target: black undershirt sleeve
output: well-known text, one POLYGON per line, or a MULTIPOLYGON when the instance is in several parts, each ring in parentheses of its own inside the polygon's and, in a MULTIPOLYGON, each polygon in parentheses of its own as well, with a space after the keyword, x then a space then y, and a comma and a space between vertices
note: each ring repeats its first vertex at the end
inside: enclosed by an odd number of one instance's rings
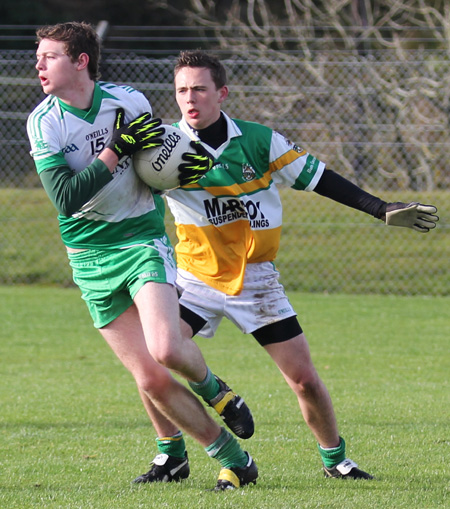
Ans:
POLYGON ((314 191, 323 196, 331 199, 342 204, 364 212, 373 216, 379 219, 383 217, 386 211, 386 202, 366 192, 340 175, 329 169, 325 169, 321 178, 315 188, 314 191))
POLYGON ((98 159, 77 175, 67 166, 61 166, 52 168, 42 171, 39 175, 44 188, 52 202, 60 214, 69 217, 76 212, 113 178, 111 173, 103 162, 98 159))

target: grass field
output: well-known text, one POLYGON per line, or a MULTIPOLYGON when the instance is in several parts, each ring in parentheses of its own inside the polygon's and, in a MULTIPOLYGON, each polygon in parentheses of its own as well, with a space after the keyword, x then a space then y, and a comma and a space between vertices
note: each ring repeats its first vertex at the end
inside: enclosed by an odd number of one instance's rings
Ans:
MULTIPOLYGON (((379 221, 313 193, 298 193, 286 188, 283 192, 284 217, 281 247, 276 262, 283 277, 282 282, 289 291, 341 293, 416 295, 450 295, 450 273, 448 261, 450 257, 450 201, 448 192, 437 191, 432 193, 381 193, 385 199, 392 201, 410 201, 417 200, 435 204, 439 210, 440 220, 435 231, 425 235, 403 228, 388 228, 379 221)), ((59 237, 55 210, 42 189, 0 189, 2 212, 0 219, 0 284, 38 284, 68 286, 73 284, 64 248, 59 237)), ((170 235, 174 241, 173 220, 168 212, 166 222, 170 235)))
POLYGON ((25 287, 0 287, 0 373, 0 508, 98 508, 272 508, 440 508, 449 506, 449 369, 448 340, 450 336, 450 298, 333 295, 290 293, 310 342, 314 361, 333 398, 342 434, 347 442, 349 456, 377 477, 376 481, 358 482, 323 479, 315 441, 302 420, 293 396, 263 350, 248 336, 244 336, 224 321, 215 340, 199 341, 210 366, 245 397, 255 416, 256 435, 244 443, 259 465, 260 475, 257 485, 229 493, 211 493, 206 490, 214 485, 219 468, 194 441, 187 437, 192 476, 182 484, 139 486, 129 484, 134 477, 146 470, 155 453, 154 433, 147 420, 130 375, 120 365, 93 327, 77 290, 25 287))

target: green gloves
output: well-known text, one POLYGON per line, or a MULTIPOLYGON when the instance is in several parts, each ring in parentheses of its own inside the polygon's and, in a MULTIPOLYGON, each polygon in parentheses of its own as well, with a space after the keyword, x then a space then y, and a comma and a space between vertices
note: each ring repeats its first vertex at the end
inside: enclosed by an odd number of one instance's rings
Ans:
POLYGON ((214 159, 208 151, 202 146, 200 142, 195 141, 191 141, 190 145, 196 150, 196 153, 185 153, 181 156, 185 163, 180 164, 178 168, 180 172, 179 179, 181 187, 182 186, 195 183, 214 166, 214 159))
POLYGON ((124 110, 120 107, 116 112, 116 118, 112 138, 108 147, 115 152, 119 159, 125 156, 130 156, 139 150, 158 147, 162 145, 163 141, 161 137, 165 132, 164 128, 160 128, 161 123, 161 119, 151 117, 151 113, 147 112, 136 118, 128 124, 124 124, 124 110))
POLYGON ((435 228, 439 217, 434 215, 437 211, 437 207, 430 205, 424 205, 417 202, 412 202, 408 204, 400 202, 388 203, 386 207, 385 221, 387 225, 405 227, 411 228, 417 231, 425 233, 431 229, 435 228))

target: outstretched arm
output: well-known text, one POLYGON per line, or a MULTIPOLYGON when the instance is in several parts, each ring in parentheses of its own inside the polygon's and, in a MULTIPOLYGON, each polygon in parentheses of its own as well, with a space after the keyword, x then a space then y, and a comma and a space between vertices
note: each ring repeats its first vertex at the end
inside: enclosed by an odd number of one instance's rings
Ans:
POLYGON ((435 214, 438 210, 432 205, 425 205, 413 202, 408 204, 400 202, 392 203, 388 203, 368 193, 335 172, 326 168, 314 191, 321 195, 345 205, 367 213, 386 222, 386 225, 407 227, 425 233, 434 228, 439 218, 435 214))

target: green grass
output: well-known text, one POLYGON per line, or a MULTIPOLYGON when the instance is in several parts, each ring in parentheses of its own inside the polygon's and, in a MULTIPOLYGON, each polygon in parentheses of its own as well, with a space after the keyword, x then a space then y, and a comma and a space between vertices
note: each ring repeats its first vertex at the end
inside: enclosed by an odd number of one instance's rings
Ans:
MULTIPOLYGON (((312 193, 297 193, 291 190, 283 190, 284 216, 282 243, 276 263, 282 275, 282 282, 288 290, 319 293, 340 293, 418 295, 450 295, 450 272, 447 267, 450 256, 450 201, 448 192, 419 193, 377 193, 391 201, 410 201, 417 200, 436 204, 441 219, 435 231, 424 235, 405 228, 387 228, 380 221, 312 193)), ((30 283, 68 287, 73 284, 65 252, 59 236, 55 211, 43 190, 0 189, 2 212, 0 219, 0 284, 25 284, 30 283)), ((172 219, 168 213, 166 224, 173 240, 174 234, 172 219)))
POLYGON ((38 507, 53 508, 240 508, 433 508, 448 507, 449 471, 449 362, 448 351, 450 298, 442 297, 351 296, 292 293, 291 298, 308 337, 314 361, 333 398, 342 434, 347 440, 349 456, 378 478, 370 483, 323 479, 314 439, 303 422, 294 397, 265 353, 250 337, 241 334, 225 321, 215 339, 198 341, 210 366, 245 397, 255 416, 256 435, 243 443, 255 458, 261 471, 258 484, 232 493, 211 493, 206 490, 214 485, 219 466, 188 436, 187 441, 191 464, 191 478, 178 485, 131 486, 130 480, 146 470, 155 453, 154 433, 144 413, 132 379, 95 331, 77 289, 25 287, 0 287, 0 360, 0 507, 9 509, 38 507))

